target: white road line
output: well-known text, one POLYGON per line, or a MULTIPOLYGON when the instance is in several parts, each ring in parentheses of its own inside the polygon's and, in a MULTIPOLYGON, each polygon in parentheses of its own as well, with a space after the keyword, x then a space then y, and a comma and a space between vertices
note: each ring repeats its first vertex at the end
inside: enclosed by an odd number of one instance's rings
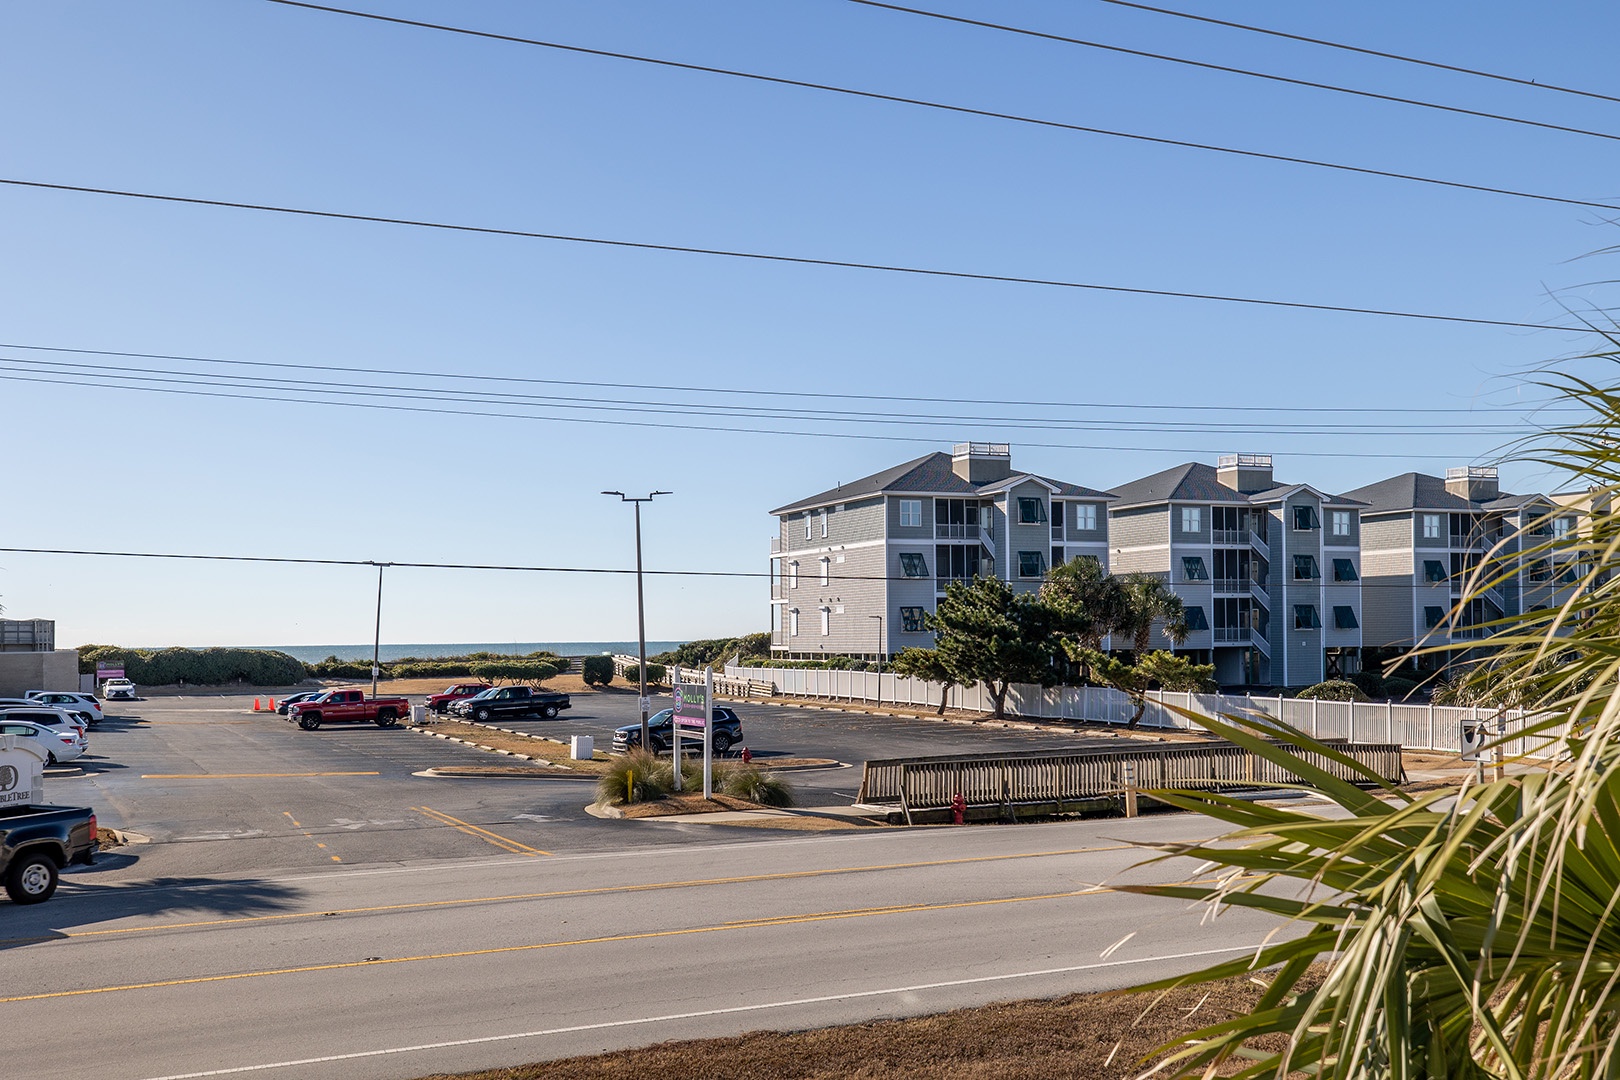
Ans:
POLYGON ((1257 944, 1037 970, 781 1001, 522 1032, 323 1056, 148 1078, 146 1080, 190 1080, 374 1057, 378 1057, 506 1041, 728 1015, 790 1007, 1070 973, 1158 962, 1254 951, 1262 946, 1257 944))

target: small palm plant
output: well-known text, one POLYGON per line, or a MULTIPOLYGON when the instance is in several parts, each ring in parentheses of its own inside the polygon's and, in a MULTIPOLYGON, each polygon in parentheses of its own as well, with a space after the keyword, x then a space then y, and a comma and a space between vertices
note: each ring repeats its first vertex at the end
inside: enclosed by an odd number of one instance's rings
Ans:
MULTIPOLYGON (((1516 456, 1556 467, 1589 488, 1590 511, 1577 536, 1542 541, 1523 535, 1526 558, 1576 555, 1579 578, 1560 605, 1496 622, 1489 663, 1463 664, 1465 683, 1493 702, 1522 703, 1537 715, 1523 730, 1564 751, 1555 768, 1535 766, 1499 781, 1420 796, 1407 795, 1362 770, 1373 791, 1345 784, 1297 758, 1289 747, 1306 748, 1355 768, 1332 749, 1290 730, 1237 720, 1205 722, 1212 731, 1291 768, 1336 801, 1343 814, 1333 819, 1199 792, 1160 792, 1155 798, 1226 821, 1238 830, 1218 842, 1168 846, 1165 854, 1196 857, 1224 869, 1214 886, 1138 886, 1134 891, 1271 912, 1295 921, 1301 934, 1266 944, 1251 956, 1155 986, 1164 987, 1268 969, 1268 987, 1252 1013, 1196 1032, 1159 1067, 1171 1074, 1280 1078, 1293 1073, 1350 1080, 1431 1077, 1527 1080, 1620 1076, 1620 578, 1612 578, 1620 544, 1620 387, 1552 373, 1540 383, 1591 414, 1579 423, 1552 429, 1516 456), (1284 1049, 1257 1051, 1251 1041, 1262 1035, 1283 1036, 1284 1049), (1319 983, 1307 972, 1324 961, 1328 972, 1319 983)), ((1507 572, 1484 568, 1469 585, 1470 596, 1480 595, 1507 572)), ((1620 340, 1604 359, 1620 362, 1620 340)))

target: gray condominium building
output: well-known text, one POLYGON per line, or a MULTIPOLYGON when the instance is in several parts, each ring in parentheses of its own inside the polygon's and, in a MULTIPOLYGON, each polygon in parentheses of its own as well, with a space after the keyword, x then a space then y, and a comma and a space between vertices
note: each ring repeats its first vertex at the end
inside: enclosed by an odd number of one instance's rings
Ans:
POLYGON ((772 542, 771 648, 777 659, 846 655, 869 658, 889 656, 908 646, 930 647, 934 640, 922 623, 950 582, 994 575, 1020 589, 1038 589, 1049 566, 1081 556, 1093 557, 1108 568, 1109 493, 1013 470, 1008 444, 962 443, 949 454, 936 452, 777 508, 778 534, 772 542))
MULTIPOLYGON (((1237 454, 1220 457, 1216 467, 1192 461, 1116 487, 1109 509, 1110 570, 1117 574, 1145 572, 1167 581, 1184 603, 1191 633, 1174 651, 1214 667, 1221 685, 1302 686, 1358 671, 1362 643, 1361 502, 1352 497, 1330 495, 1305 484, 1280 484, 1274 481, 1270 454, 1237 454)), ((1153 646, 1172 649, 1172 644, 1156 631, 1153 646)))
MULTIPOLYGON (((1556 605, 1566 599, 1577 569, 1568 557, 1526 554, 1526 550, 1575 531, 1580 511, 1542 495, 1513 495, 1500 492, 1497 470, 1489 466, 1448 469, 1445 478, 1410 471, 1347 493, 1368 505, 1363 511, 1362 542, 1366 587, 1365 646, 1395 653, 1422 643, 1444 645, 1478 640, 1490 634, 1485 625, 1502 617, 1556 605), (1507 575, 1499 585, 1461 606, 1469 577, 1489 558, 1489 575, 1507 575)), ((1438 655, 1419 659, 1429 669, 1444 663, 1438 655)))

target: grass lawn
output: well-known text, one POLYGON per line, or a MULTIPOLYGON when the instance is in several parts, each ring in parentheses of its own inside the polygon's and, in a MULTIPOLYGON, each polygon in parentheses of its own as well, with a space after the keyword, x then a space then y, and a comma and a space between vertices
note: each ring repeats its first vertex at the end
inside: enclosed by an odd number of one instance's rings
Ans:
POLYGON ((1057 999, 1005 1003, 926 1016, 796 1032, 754 1032, 739 1037, 662 1043, 651 1047, 466 1074, 438 1074, 422 1080, 621 1080, 625 1077, 700 1077, 706 1080, 1128 1080, 1146 1069, 1143 1059, 1159 1047, 1194 1029, 1248 1012, 1262 989, 1251 979, 1234 979, 1208 986, 1176 991, 1156 1001, 1154 995, 1080 994, 1057 999))

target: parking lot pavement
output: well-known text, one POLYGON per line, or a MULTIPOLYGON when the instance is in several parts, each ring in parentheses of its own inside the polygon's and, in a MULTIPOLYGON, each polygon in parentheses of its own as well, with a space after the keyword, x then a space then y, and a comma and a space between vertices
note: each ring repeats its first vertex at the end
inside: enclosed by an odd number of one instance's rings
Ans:
MULTIPOLYGON (((664 823, 652 828, 596 819, 583 811, 594 795, 589 781, 426 777, 419 774, 438 766, 486 764, 506 760, 406 728, 330 724, 315 732, 302 731, 276 714, 251 712, 252 696, 199 695, 157 698, 121 705, 96 730, 80 771, 47 777, 46 796, 52 803, 93 806, 103 826, 149 838, 70 874, 76 879, 114 882, 128 878, 209 876, 292 867, 329 867, 471 858, 544 858, 546 853, 600 852, 667 844, 713 843, 760 835, 755 830, 664 823)), ((781 756, 832 758, 851 767, 791 773, 790 781, 803 805, 848 804, 859 790, 861 762, 875 758, 1071 746, 1091 741, 1068 733, 998 729, 753 702, 733 702, 745 727, 745 743, 759 759, 781 756)), ((576 694, 573 708, 555 720, 502 721, 501 726, 559 738, 588 733, 605 749, 615 727, 640 719, 633 693, 576 694)))

